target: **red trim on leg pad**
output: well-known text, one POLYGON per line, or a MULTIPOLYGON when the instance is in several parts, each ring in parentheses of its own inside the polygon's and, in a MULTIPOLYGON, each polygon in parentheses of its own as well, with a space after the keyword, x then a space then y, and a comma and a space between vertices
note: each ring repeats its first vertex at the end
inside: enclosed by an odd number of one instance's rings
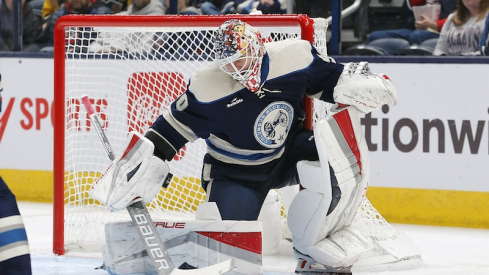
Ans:
POLYGON ((345 109, 334 115, 333 116, 333 117, 337 123, 350 149, 355 156, 359 165, 360 169, 362 169, 360 158, 360 153, 357 142, 354 130, 352 124, 350 115, 348 109, 345 109))

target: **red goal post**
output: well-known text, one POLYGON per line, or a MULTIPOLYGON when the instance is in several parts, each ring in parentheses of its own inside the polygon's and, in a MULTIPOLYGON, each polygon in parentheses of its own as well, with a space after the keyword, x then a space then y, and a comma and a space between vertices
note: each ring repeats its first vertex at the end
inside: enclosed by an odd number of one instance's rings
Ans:
MULTIPOLYGON (((273 40, 298 38, 310 41, 322 52, 326 54, 326 19, 310 19, 305 15, 265 15, 189 16, 68 15, 60 18, 55 26, 54 57, 55 64, 54 113, 54 189, 53 252, 61 256, 68 250, 90 250, 91 246, 97 247, 103 238, 103 223, 126 218, 107 211, 87 195, 87 190, 109 164, 101 146, 87 116, 81 105, 81 94, 87 94, 101 117, 102 123, 116 153, 122 145, 128 130, 145 131, 157 114, 184 90, 188 77, 200 67, 212 61, 212 51, 209 47, 213 30, 226 20, 232 18, 241 19, 260 29, 273 40), (93 41, 93 33, 97 33, 97 41, 93 41), (193 48, 196 52, 187 52, 193 48), (157 93, 163 90, 164 94, 157 93)), ((160 193, 147 208, 159 211, 167 210, 190 215, 195 212, 195 208, 204 198, 200 185, 199 155, 203 154, 204 145, 192 144, 179 153, 170 166, 176 176, 170 190, 160 193)), ((305 107, 310 118, 307 127, 312 128, 312 103, 307 99, 305 107)))

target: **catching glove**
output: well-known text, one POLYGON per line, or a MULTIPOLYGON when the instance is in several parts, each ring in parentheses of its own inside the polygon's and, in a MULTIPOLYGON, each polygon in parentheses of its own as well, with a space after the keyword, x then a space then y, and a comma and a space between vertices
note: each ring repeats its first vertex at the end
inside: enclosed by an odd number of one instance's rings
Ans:
POLYGON ((385 75, 372 73, 369 68, 367 62, 362 62, 358 63, 350 63, 346 64, 335 88, 333 96, 336 103, 350 105, 355 107, 361 112, 365 114, 377 109, 385 104, 393 106, 397 104, 397 92, 389 78, 385 75))

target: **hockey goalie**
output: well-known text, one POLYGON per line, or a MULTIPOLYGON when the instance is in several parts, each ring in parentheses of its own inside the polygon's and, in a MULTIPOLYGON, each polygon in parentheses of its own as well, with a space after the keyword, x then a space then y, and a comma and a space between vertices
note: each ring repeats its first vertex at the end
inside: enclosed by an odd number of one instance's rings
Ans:
MULTIPOLYGON (((148 204, 157 193, 170 170, 168 163, 186 143, 204 138, 208 150, 203 159, 202 186, 206 193, 206 201, 202 207, 213 214, 212 223, 252 223, 257 220, 270 190, 298 184, 303 187, 294 198, 288 211, 288 225, 292 234, 294 254, 298 262, 296 273, 351 274, 352 266, 367 252, 375 247, 373 240, 363 235, 351 225, 365 195, 369 179, 369 166, 368 151, 358 116, 375 110, 386 104, 396 105, 396 90, 387 76, 371 72, 367 62, 341 64, 316 50, 308 41, 292 39, 268 43, 259 30, 242 21, 233 19, 223 23, 217 30, 214 44, 215 62, 201 69, 191 77, 186 91, 171 104, 171 108, 163 112, 144 135, 131 131, 125 151, 114 160, 106 172, 92 187, 90 194, 113 211, 123 210, 135 200, 141 199, 148 204), (313 130, 303 129, 304 118, 303 101, 304 95, 334 104, 331 117, 316 123, 313 130)), ((142 274, 150 272, 144 263, 144 252, 132 257, 134 265, 125 267, 123 274, 142 274)), ((229 274, 259 274, 260 268, 249 271, 243 269, 231 269, 229 274)), ((116 264, 113 259, 106 259, 106 263, 116 264)))

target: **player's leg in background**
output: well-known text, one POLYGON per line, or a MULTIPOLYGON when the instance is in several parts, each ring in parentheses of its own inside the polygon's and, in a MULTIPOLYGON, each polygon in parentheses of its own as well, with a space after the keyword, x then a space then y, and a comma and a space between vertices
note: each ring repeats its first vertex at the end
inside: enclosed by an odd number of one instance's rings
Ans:
POLYGON ((31 261, 29 247, 26 233, 23 221, 20 215, 15 196, 10 190, 2 178, 0 176, 0 273, 3 275, 31 275, 31 261))

